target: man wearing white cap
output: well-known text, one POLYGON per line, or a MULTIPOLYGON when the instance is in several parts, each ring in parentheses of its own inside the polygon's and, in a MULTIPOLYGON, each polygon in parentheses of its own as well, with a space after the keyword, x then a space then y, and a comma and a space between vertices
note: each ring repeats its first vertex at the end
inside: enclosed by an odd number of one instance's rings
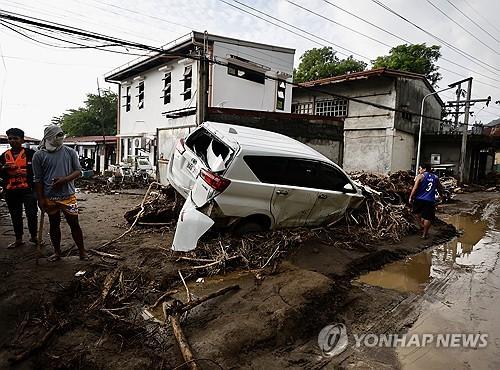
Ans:
POLYGON ((78 221, 78 209, 74 181, 81 173, 81 168, 76 150, 63 145, 64 133, 58 125, 48 125, 44 131, 44 136, 39 148, 33 157, 33 168, 35 188, 39 202, 40 208, 48 214, 50 226, 50 237, 55 253, 49 257, 49 261, 56 261, 61 259, 61 232, 60 228, 61 212, 63 213, 67 222, 70 227, 73 239, 79 251, 80 259, 88 259, 84 248, 83 233, 78 221))

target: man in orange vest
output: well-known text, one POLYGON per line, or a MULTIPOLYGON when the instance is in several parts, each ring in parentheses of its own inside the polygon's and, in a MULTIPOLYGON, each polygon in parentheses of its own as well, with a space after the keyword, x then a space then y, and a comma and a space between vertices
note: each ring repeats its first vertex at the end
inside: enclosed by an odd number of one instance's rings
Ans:
POLYGON ((11 217, 16 240, 7 247, 12 248, 23 245, 23 218, 22 213, 24 204, 24 209, 28 223, 28 228, 31 236, 30 241, 36 244, 37 240, 37 202, 33 182, 32 159, 35 152, 30 149, 21 147, 24 142, 24 132, 20 129, 16 128, 12 128, 6 131, 11 148, 0 155, 0 176, 2 179, 2 186, 5 191, 5 198, 11 217))

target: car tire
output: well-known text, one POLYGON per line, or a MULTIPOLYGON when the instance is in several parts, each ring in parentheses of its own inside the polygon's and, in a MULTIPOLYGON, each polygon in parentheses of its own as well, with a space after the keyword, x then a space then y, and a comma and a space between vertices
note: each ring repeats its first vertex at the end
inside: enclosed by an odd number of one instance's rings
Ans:
POLYGON ((255 233, 265 231, 265 227, 260 223, 257 222, 253 220, 247 220, 237 224, 233 230, 233 234, 237 235, 238 236, 245 234, 251 233, 255 233))

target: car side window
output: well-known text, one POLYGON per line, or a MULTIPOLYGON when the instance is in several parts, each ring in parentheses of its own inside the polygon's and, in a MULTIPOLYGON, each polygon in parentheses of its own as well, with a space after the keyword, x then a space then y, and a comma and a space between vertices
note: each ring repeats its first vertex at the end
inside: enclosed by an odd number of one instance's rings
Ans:
POLYGON ((294 158, 289 158, 286 171, 284 174, 281 184, 285 185, 298 186, 296 187, 317 188, 317 167, 315 162, 309 160, 294 158))
POLYGON ((282 157, 262 156, 245 156, 244 159, 245 162, 259 180, 264 183, 277 184, 283 184, 283 175, 285 171, 287 163, 287 158, 282 157))
POLYGON ((335 168, 326 164, 322 163, 317 163, 318 170, 317 183, 315 187, 319 189, 334 191, 344 191, 344 186, 349 183, 349 181, 344 174, 335 168))

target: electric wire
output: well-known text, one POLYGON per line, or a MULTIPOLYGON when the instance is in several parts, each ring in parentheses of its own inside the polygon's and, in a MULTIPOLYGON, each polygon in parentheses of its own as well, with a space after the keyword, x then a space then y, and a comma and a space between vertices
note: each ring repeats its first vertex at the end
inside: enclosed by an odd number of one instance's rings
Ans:
POLYGON ((444 16, 459 27, 469 35, 486 47, 498 55, 500 55, 500 53, 484 42, 483 41, 452 18, 436 5, 432 2, 430 0, 426 0, 430 5, 438 11, 444 16))
MULTIPOLYGON (((350 50, 328 40, 322 38, 310 32, 304 30, 298 27, 292 25, 275 17, 269 15, 257 10, 254 10, 261 14, 265 14, 268 18, 274 19, 278 21, 302 32, 317 38, 323 41, 340 49, 344 50, 353 55, 357 55, 366 60, 370 61, 370 58, 350 50)), ((244 9, 232 4, 225 0, 218 0, 226 4, 243 12, 258 18, 267 22, 271 24, 294 34, 298 36, 313 42, 322 46, 326 46, 326 45, 292 30, 289 29, 273 22, 256 14, 254 14, 244 9)), ((347 57, 350 55, 340 51, 337 51, 338 53, 347 57)), ((247 8, 253 8, 249 6, 245 5, 247 8)))
POLYGON ((466 0, 463 0, 465 4, 466 4, 478 15, 482 18, 491 26, 498 32, 500 32, 500 29, 496 27, 496 25, 495 24, 491 22, 478 11, 466 0))
POLYGON ((461 14, 465 17, 472 23, 488 35, 493 39, 499 43, 500 43, 500 40, 498 39, 485 29, 473 19, 470 17, 464 12, 459 8, 452 2, 448 0, 445 0, 461 14))
MULTIPOLYGON (((373 23, 368 20, 337 5, 328 0, 323 0, 324 2, 337 9, 345 13, 350 15, 363 22, 374 27, 379 30, 396 38, 406 43, 412 45, 416 44, 384 28, 373 23)), ((477 71, 469 67, 465 66, 445 57, 441 56, 440 59, 458 67, 465 69, 478 75, 489 79, 500 83, 500 80, 494 78, 477 71)), ((441 65, 439 67, 444 70, 459 76, 468 77, 464 75, 456 72, 452 70, 446 68, 441 65)), ((498 89, 500 89, 498 86, 492 85, 479 80, 475 80, 479 83, 498 89)))
POLYGON ((492 65, 481 60, 455 46, 441 38, 428 31, 422 27, 403 16, 379 0, 370 0, 374 3, 399 18, 410 24, 424 33, 442 43, 456 52, 464 56, 468 59, 474 63, 479 65, 483 68, 487 69, 490 72, 496 74, 487 68, 488 67, 498 72, 500 72, 499 68, 492 66, 492 65))
MULTIPOLYGON (((79 37, 95 38, 102 41, 103 40, 120 44, 127 45, 131 44, 138 48, 142 48, 145 50, 155 52, 159 55, 168 55, 187 58, 200 61, 205 59, 206 57, 195 56, 190 54, 176 53, 170 53, 159 48, 127 41, 100 34, 79 29, 77 32, 73 27, 68 27, 58 24, 57 26, 52 24, 37 22, 8 14, 3 14, 0 10, 0 18, 6 18, 19 22, 46 29, 54 30, 71 34, 75 33, 79 37)), ((402 113, 409 113, 404 110, 372 102, 335 93, 314 87, 306 86, 292 82, 287 81, 276 77, 266 75, 264 78, 280 82, 284 82, 293 86, 303 88, 315 92, 371 106, 383 110, 402 113)), ((208 63, 216 64, 227 67, 228 63, 221 61, 216 58, 211 59, 207 58, 208 63)), ((445 122, 439 117, 428 116, 417 113, 411 113, 429 119, 445 122)))

